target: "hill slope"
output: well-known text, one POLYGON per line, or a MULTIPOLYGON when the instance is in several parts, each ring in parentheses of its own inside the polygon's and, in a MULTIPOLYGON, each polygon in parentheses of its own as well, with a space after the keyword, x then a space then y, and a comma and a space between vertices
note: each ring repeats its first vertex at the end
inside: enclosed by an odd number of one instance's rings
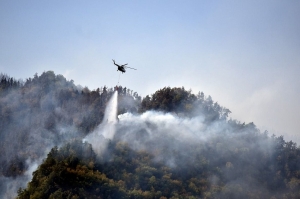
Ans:
MULTIPOLYGON (((81 139, 99 125, 103 118, 106 104, 115 90, 103 87, 91 92, 88 88, 82 88, 74 85, 73 81, 68 81, 61 75, 56 75, 51 71, 42 73, 39 77, 37 74, 23 82, 18 81, 6 75, 0 75, 0 154, 0 198, 10 198, 17 193, 16 188, 23 186, 31 177, 29 170, 34 169, 33 165, 40 164, 42 160, 54 146, 61 146, 74 139, 81 139)), ((120 88, 120 108, 119 112, 122 113, 129 109, 136 112, 141 99, 136 92, 132 94, 132 91, 125 88, 120 88)))
POLYGON ((64 77, 49 71, 28 80, 23 84, 13 82, 8 85, 6 80, 0 92, 1 126, 1 153, 6 155, 1 157, 1 197, 8 197, 8 183, 14 179, 20 180, 24 176, 33 162, 40 164, 26 188, 18 190, 18 198, 300 198, 300 151, 294 142, 286 142, 282 136, 269 136, 267 132, 260 132, 253 123, 245 124, 228 118, 230 111, 214 102, 210 96, 206 97, 202 92, 195 95, 183 88, 163 88, 142 100, 137 94, 125 88, 118 88, 119 98, 119 117, 114 138, 109 141, 102 136, 102 130, 96 127, 101 123, 105 125, 107 121, 102 121, 106 104, 114 90, 103 88, 93 91, 75 86, 72 81, 66 81, 64 77), (84 141, 84 136, 94 134, 96 146, 84 141), (41 161, 45 153, 48 153, 47 158, 41 161))

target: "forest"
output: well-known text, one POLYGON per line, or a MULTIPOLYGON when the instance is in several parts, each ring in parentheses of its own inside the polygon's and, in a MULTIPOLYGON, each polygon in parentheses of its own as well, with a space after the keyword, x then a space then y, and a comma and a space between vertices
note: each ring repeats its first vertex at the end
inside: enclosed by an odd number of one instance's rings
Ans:
POLYGON ((245 124, 229 117, 230 110, 213 101, 212 96, 205 96, 203 92, 194 93, 182 87, 164 87, 142 98, 137 92, 122 86, 111 88, 104 86, 92 91, 86 87, 76 86, 73 80, 67 80, 61 75, 57 75, 52 71, 36 74, 31 78, 21 81, 0 73, 0 165, 0 198, 36 199, 47 198, 156 198, 160 199, 171 198, 270 198, 274 199, 285 198, 300 198, 300 150, 294 142, 284 140, 283 136, 269 135, 268 131, 261 131, 252 123, 245 124), (118 92, 118 120, 113 139, 104 139, 99 129, 99 125, 104 123, 105 108, 114 92, 118 92), (95 150, 96 146, 84 140, 85 137, 96 132, 100 134, 96 141, 101 146, 101 151, 95 150))

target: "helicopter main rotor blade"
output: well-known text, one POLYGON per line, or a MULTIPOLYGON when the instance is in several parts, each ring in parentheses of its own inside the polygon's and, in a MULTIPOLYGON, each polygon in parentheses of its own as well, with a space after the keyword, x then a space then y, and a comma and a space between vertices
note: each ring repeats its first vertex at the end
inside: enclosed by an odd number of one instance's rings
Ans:
POLYGON ((132 68, 127 66, 126 68, 128 68, 136 70, 138 69, 132 68))

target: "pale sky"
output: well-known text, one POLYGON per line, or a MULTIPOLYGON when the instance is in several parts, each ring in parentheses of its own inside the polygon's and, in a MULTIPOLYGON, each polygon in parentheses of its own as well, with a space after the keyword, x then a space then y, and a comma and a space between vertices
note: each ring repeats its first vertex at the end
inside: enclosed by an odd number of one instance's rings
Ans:
POLYGON ((25 79, 49 70, 73 80, 76 85, 86 86, 92 90, 102 86, 114 87, 118 82, 119 74, 113 64, 112 59, 121 64, 128 63, 128 66, 139 70, 129 70, 120 76, 120 84, 137 92, 143 97, 166 86, 191 88, 194 94, 202 91, 223 106, 231 110, 230 117, 246 123, 254 122, 261 131, 268 130, 270 134, 283 135, 286 141, 292 140, 300 144, 300 78, 300 0, 294 0, 208 1, 189 0, 185 1, 174 0, 130 1, 101 1, 53 0, 49 1, 33 0, 0 0, 0 71, 12 77, 25 79))

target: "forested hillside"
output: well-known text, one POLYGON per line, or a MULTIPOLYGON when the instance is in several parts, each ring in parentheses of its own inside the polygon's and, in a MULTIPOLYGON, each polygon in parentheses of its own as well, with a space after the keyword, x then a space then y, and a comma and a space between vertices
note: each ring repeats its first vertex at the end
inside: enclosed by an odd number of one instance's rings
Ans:
POLYGON ((73 81, 68 81, 62 76, 49 71, 21 83, 5 75, 1 76, 0 94, 1 134, 1 146, 0 197, 5 198, 16 197, 22 199, 39 198, 188 198, 300 198, 300 151, 295 142, 285 142, 282 136, 269 135, 267 131, 262 132, 252 123, 246 124, 229 118, 230 111, 202 93, 194 94, 184 88, 175 88, 165 87, 142 99, 136 92, 126 88, 118 87, 118 121, 113 139, 109 140, 101 136, 101 129, 97 128, 101 122, 105 125, 103 120, 105 108, 115 89, 103 87, 93 91, 75 86, 73 81), (85 136, 96 132, 97 147, 102 146, 100 152, 94 146, 84 140, 85 136), (40 164, 34 170, 32 179, 28 174, 33 163, 40 164), (29 182, 27 186, 16 181, 29 182), (23 185, 23 189, 16 190, 23 185))
MULTIPOLYGON (((0 164, 0 198, 11 197, 3 194, 11 194, 11 192, 15 192, 14 187, 22 185, 24 175, 30 176, 27 171, 31 165, 40 163, 40 162, 54 146, 61 146, 75 139, 81 139, 99 125, 103 118, 105 107, 113 92, 114 88, 101 87, 91 92, 88 88, 82 88, 74 85, 73 81, 68 81, 61 75, 56 75, 51 71, 42 73, 39 77, 36 73, 33 78, 29 78, 24 81, 18 81, 7 75, 1 74, 0 93, 0 164)), ((119 92, 120 108, 119 112, 122 113, 128 110, 137 112, 141 99, 136 92, 134 93, 128 89, 120 87, 119 92)))

